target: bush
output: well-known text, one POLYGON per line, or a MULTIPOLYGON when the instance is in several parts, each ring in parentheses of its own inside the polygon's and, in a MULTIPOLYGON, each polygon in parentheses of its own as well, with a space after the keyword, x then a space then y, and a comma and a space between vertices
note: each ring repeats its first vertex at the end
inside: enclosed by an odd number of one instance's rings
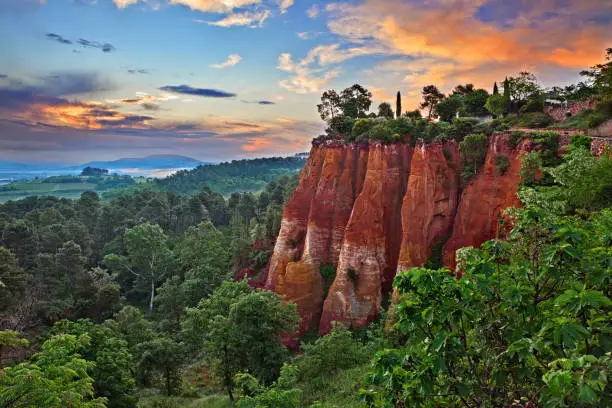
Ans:
POLYGON ((474 128, 479 124, 478 120, 470 118, 456 118, 452 121, 452 125, 454 129, 453 139, 458 141, 462 141, 464 137, 474 132, 474 128))
POLYGON ((352 136, 352 140, 359 140, 360 137, 368 132, 372 129, 373 125, 373 121, 368 118, 361 118, 356 121, 353 126, 351 134, 352 136))
POLYGON ((326 298, 331 285, 334 281, 336 276, 337 270, 332 263, 324 263, 320 265, 320 273, 322 278, 323 284, 324 298, 326 298))
POLYGON ((589 136, 578 134, 576 134, 572 136, 570 144, 571 148, 574 149, 579 148, 583 148, 590 151, 591 147, 592 140, 589 136))
POLYGON ((496 155, 494 160, 495 164, 496 167, 500 175, 504 175, 509 167, 510 166, 510 162, 507 156, 501 155, 496 155))
POLYGON ((597 127, 607 121, 608 118, 602 113, 598 112, 595 112, 591 114, 586 118, 586 125, 588 129, 596 128, 597 127))
POLYGON ((543 112, 544 106, 544 97, 538 95, 531 98, 520 108, 519 112, 524 113, 526 113, 543 112))
POLYGON ((352 285, 357 285, 358 279, 358 273, 354 268, 349 266, 347 269, 347 276, 349 280, 354 284, 352 285))
POLYGON ((526 132, 522 131, 512 131, 510 134, 509 145, 514 149, 516 149, 521 140, 526 136, 526 132))
POLYGON ((472 134, 464 138, 466 139, 459 143, 459 151, 461 154, 462 161, 464 165, 463 178, 466 183, 471 177, 477 173, 479 168, 483 165, 486 158, 488 143, 488 139, 486 135, 480 134, 472 134))
POLYGON ((529 113, 522 116, 518 118, 517 126, 518 125, 522 127, 533 128, 542 128, 546 127, 552 123, 552 120, 545 114, 541 112, 535 112, 533 113, 529 113))
POLYGON ((540 154, 542 159, 542 164, 548 167, 556 165, 561 161, 557 155, 559 147, 558 142, 559 134, 555 132, 548 131, 546 132, 540 132, 532 133, 532 139, 535 144, 539 147, 540 154))

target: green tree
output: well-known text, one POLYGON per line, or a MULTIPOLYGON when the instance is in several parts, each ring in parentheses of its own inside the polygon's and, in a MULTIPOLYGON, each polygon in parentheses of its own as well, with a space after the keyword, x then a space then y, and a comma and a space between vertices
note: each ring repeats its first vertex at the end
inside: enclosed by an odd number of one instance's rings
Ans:
POLYGON ((0 282, 3 282, 0 285, 0 312, 8 309, 19 301, 27 283, 27 278, 23 269, 18 266, 18 261, 11 251, 3 247, 0 247, 0 282))
POLYGON ((378 115, 379 117, 383 117, 391 119, 393 119, 394 115, 393 111, 390 104, 386 102, 382 102, 378 107, 378 115))
POLYGON ((465 96, 475 91, 474 86, 473 84, 469 83, 468 84, 462 85, 461 84, 456 86, 451 94, 456 95, 465 96))
POLYGON ((464 95, 463 100, 463 114, 466 116, 477 117, 486 116, 488 113, 486 109, 485 110, 485 105, 488 99, 489 95, 487 91, 483 89, 478 89, 464 95))
POLYGON ((358 84, 354 84, 354 85, 343 90, 340 96, 342 109, 344 116, 352 118, 358 118, 365 117, 370 107, 372 95, 370 91, 358 84))
POLYGON ((156 337, 151 340, 141 343, 136 346, 135 352, 139 357, 137 363, 137 372, 140 379, 145 385, 150 384, 151 378, 154 373, 159 373, 163 377, 164 387, 167 395, 172 395, 177 393, 180 387, 181 381, 181 367, 184 361, 184 354, 180 344, 172 340, 165 337, 156 337))
POLYGON ((466 181, 478 172, 480 168, 484 163, 486 158, 488 143, 488 139, 486 135, 480 134, 472 134, 465 137, 459 144, 459 149, 464 167, 463 174, 466 181))
POLYGON ((480 249, 464 248, 457 253, 459 280, 444 269, 436 270, 414 268, 397 276, 393 285, 400 295, 394 314, 397 320, 395 328, 405 336, 402 348, 381 350, 374 358, 368 381, 370 388, 361 392, 369 407, 428 407, 533 406, 556 407, 579 406, 604 406, 608 404, 607 379, 611 363, 605 334, 610 328, 609 319, 602 318, 612 305, 607 295, 609 280, 605 259, 611 252, 601 253, 607 239, 604 232, 612 219, 612 212, 607 210, 583 220, 573 217, 559 217, 537 207, 530 206, 512 212, 515 224, 506 241, 495 240, 484 243, 480 249))
POLYGON ((149 293, 149 312, 152 313, 155 299, 156 289, 165 279, 171 270, 173 255, 168 246, 168 238, 159 226, 147 222, 126 230, 124 240, 127 256, 120 256, 115 254, 107 255, 104 259, 104 264, 113 270, 131 274, 135 280, 134 287, 140 293, 149 293))
POLYGON ((72 335, 76 338, 89 338, 89 342, 82 345, 78 352, 84 359, 93 363, 89 372, 94 381, 94 390, 96 396, 105 398, 108 402, 108 408, 123 408, 132 407, 136 400, 133 394, 135 390, 135 381, 132 374, 133 367, 132 356, 129 351, 127 343, 118 332, 114 332, 111 328, 98 325, 87 319, 81 319, 75 322, 63 320, 54 325, 52 333, 56 335, 72 335))
POLYGON ((410 119, 415 120, 421 119, 422 117, 420 110, 416 109, 412 111, 408 111, 404 113, 404 116, 410 119))
POLYGON ((66 292, 75 302, 75 283, 83 277, 85 260, 82 255, 81 248, 78 244, 73 241, 68 241, 59 249, 56 255, 56 262, 58 271, 62 273, 66 288, 66 292))
POLYGON ((499 91, 497 83, 498 82, 494 82, 493 93, 491 94, 496 95, 500 94, 499 93, 499 91))
POLYGON ((5 226, 2 236, 2 245, 11 250, 17 258, 20 266, 26 269, 34 266, 38 249, 38 240, 32 228, 23 220, 17 220, 14 222, 10 223, 5 226))
POLYGON ((504 96, 498 93, 496 94, 494 93, 487 98, 484 108, 493 115, 497 116, 501 116, 504 112, 506 103, 504 96))
POLYGON ((434 85, 426 85, 422 91, 423 101, 420 105, 420 109, 428 109, 428 113, 427 117, 429 121, 430 120, 436 117, 435 112, 435 108, 438 103, 444 99, 444 94, 440 92, 438 88, 434 85))
POLYGON ((342 113, 342 105, 340 96, 336 92, 335 90, 330 90, 323 92, 321 98, 321 104, 316 105, 321 118, 325 121, 329 121, 334 119, 334 118, 342 113))
POLYGON ((107 408, 106 398, 94 397, 94 381, 87 372, 92 369, 95 364, 84 359, 79 353, 83 346, 88 344, 90 340, 86 334, 79 337, 64 334, 52 337, 43 343, 41 352, 35 355, 32 362, 25 362, 15 366, 4 368, 0 373, 0 406, 14 408, 37 408, 41 407, 56 408, 107 408))
POLYGON ((507 76, 503 83, 503 91, 504 111, 504 115, 510 113, 511 107, 511 85, 509 80, 507 76))
POLYGON ((596 65, 587 70, 582 71, 580 74, 588 78, 593 87, 602 95, 612 95, 612 48, 608 48, 606 51, 606 62, 601 64, 596 65))
POLYGON ((299 318, 294 304, 284 302, 279 295, 268 291, 254 292, 245 281, 237 282, 226 281, 209 297, 201 301, 196 308, 186 309, 186 316, 183 326, 183 336, 192 353, 203 349, 222 381, 230 399, 234 400, 234 376, 241 371, 248 371, 264 384, 270 384, 277 376, 287 352, 280 340, 281 333, 292 333, 299 318))
POLYGON ((396 110, 395 112, 396 118, 400 118, 402 113, 401 96, 400 91, 397 92, 396 101, 396 110))
POLYGON ((457 113, 463 105, 462 97, 457 94, 453 94, 447 98, 443 99, 435 105, 434 111, 436 116, 440 118, 441 121, 447 122, 451 122, 455 118, 457 113))

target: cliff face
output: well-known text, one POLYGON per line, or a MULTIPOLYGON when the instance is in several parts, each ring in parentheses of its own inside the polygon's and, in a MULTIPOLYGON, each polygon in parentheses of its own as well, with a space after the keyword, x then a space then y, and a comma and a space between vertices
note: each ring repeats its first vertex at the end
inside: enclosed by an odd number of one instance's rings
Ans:
POLYGON ((509 144, 509 138, 507 134, 500 133, 492 136, 489 146, 484 166, 476 176, 472 179, 463 192, 452 230, 452 235, 443 247, 443 259, 444 265, 455 268, 455 251, 460 248, 468 246, 478 246, 488 240, 498 236, 499 222, 503 210, 509 207, 521 205, 517 193, 520 181, 521 153, 530 150, 530 141, 523 140, 516 149, 512 149, 509 144), (507 157, 509 165, 503 174, 496 162, 501 157, 507 157))
POLYGON ((297 304, 302 320, 297 336, 318 328, 320 333, 327 333, 335 320, 362 327, 376 316, 389 293, 396 271, 423 265, 448 237, 443 253, 445 265, 454 266, 454 250, 469 245, 476 246, 496 236, 498 216, 505 207, 519 204, 516 194, 519 180, 521 144, 517 150, 509 147, 507 134, 492 137, 484 167, 462 193, 460 157, 455 142, 420 144, 413 149, 409 143, 385 145, 375 142, 345 145, 337 141, 329 141, 313 147, 308 161, 300 177, 299 185, 285 209, 280 231, 272 257, 265 286, 297 304), (507 156, 511 164, 502 176, 497 169, 495 156, 507 156), (335 268, 335 278, 328 273, 335 268))

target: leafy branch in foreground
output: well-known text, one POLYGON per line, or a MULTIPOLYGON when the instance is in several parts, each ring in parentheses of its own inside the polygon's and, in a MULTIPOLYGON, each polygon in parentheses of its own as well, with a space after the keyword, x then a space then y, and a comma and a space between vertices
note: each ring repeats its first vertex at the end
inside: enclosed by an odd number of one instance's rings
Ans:
POLYGON ((515 224, 507 242, 496 240, 486 242, 481 249, 465 248, 458 253, 459 266, 464 278, 457 279, 444 269, 415 268, 397 275, 394 285, 401 296, 396 308, 396 329, 405 336, 406 342, 400 348, 380 350, 374 358, 367 381, 369 388, 361 392, 369 407, 502 407, 553 407, 608 406, 611 402, 607 376, 612 366, 609 335, 612 303, 609 298, 610 262, 611 258, 609 228, 612 218, 612 210, 608 209, 593 215, 585 222, 578 217, 557 217, 541 210, 527 208, 514 212, 515 224))

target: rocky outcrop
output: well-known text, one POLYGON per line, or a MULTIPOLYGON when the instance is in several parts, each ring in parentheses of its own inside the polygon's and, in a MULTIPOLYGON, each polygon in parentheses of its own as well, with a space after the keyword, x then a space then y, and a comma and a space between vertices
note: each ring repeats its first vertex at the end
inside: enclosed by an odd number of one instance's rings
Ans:
POLYGON ((445 144, 438 143, 430 145, 421 145, 416 148, 413 155, 409 180, 401 211, 402 233, 402 241, 397 268, 398 272, 417 266, 423 266, 431 256, 433 248, 441 243, 451 232, 460 195, 461 176, 461 166, 456 143, 452 141, 445 144))
POLYGON ((302 320, 297 336, 316 329, 321 333, 329 332, 335 320, 354 326, 365 325, 376 316, 389 295, 393 279, 398 271, 424 265, 434 252, 440 257, 442 243, 447 239, 442 255, 446 265, 454 266, 454 250, 467 245, 477 246, 497 235, 499 215, 506 207, 520 204, 516 196, 520 175, 520 152, 528 148, 527 141, 514 150, 509 144, 509 134, 495 134, 491 140, 484 167, 462 192, 460 158, 455 141, 418 144, 413 149, 409 143, 384 144, 376 142, 346 145, 338 140, 317 140, 301 175, 299 185, 285 210, 278 239, 271 260, 265 287, 275 291, 297 304, 302 320), (510 165, 502 175, 496 164, 496 156, 507 156, 510 165))
POLYGON ((384 145, 377 142, 370 146, 366 173, 362 191, 355 202, 346 230, 337 268, 336 278, 325 301, 319 331, 323 333, 330 331, 332 321, 340 321, 357 326, 364 325, 378 314, 384 294, 388 293, 391 286, 397 265, 401 235, 400 212, 401 202, 405 189, 412 148, 407 144, 384 145))
POLYGON ((299 336, 318 326, 322 308, 324 292, 323 281, 320 272, 321 264, 336 265, 355 198, 362 184, 362 167, 366 165, 368 146, 348 145, 336 143, 322 148, 313 148, 310 157, 309 176, 301 177, 298 189, 286 207, 279 235, 272 259, 266 287, 274 290, 296 304, 302 319, 297 334, 299 336))
POLYGON ((519 206, 520 202, 517 195, 520 181, 520 170, 521 166, 520 153, 530 149, 530 142, 526 139, 521 142, 517 149, 513 149, 509 144, 510 139, 508 133, 498 133, 491 137, 485 163, 483 169, 472 179, 463 192, 452 230, 452 235, 443 248, 443 258, 444 264, 454 270, 455 264, 455 251, 460 248, 468 246, 477 247, 484 242, 498 236, 501 215, 503 210, 512 206, 519 206), (505 157, 509 165, 502 175, 501 167, 497 163, 501 162, 500 157, 505 157))

